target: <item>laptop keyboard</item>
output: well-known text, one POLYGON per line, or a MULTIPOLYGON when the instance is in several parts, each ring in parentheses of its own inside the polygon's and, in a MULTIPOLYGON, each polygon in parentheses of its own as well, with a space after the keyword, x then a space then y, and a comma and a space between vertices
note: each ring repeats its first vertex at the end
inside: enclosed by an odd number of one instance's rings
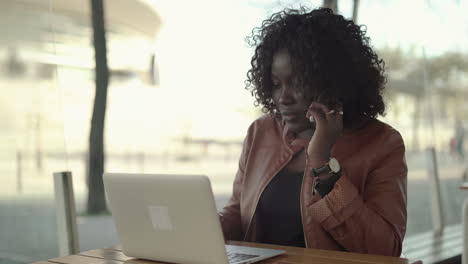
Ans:
POLYGON ((227 255, 229 263, 235 263, 241 261, 250 259, 255 258, 260 256, 258 255, 245 254, 239 253, 234 253, 228 252, 227 255))

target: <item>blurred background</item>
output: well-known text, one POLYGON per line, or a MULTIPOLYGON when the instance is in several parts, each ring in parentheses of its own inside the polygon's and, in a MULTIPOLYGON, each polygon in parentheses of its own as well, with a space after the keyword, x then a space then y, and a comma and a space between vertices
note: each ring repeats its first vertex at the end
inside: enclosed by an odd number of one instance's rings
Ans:
MULTIPOLYGON (((222 208, 230 194, 243 139, 250 123, 262 114, 259 107, 254 107, 252 96, 243 87, 253 50, 246 45, 245 37, 269 15, 286 7, 310 7, 331 6, 341 14, 366 26, 373 46, 386 63, 388 76, 386 95, 387 115, 380 119, 399 129, 405 141, 408 166, 408 239, 440 231, 435 219, 442 219, 442 227, 461 231, 461 207, 466 194, 457 188, 466 178, 468 145, 463 142, 468 132, 468 22, 468 0, 389 0, 385 1, 357 0, 320 1, 272 0, 205 0, 193 1, 155 0, 104 0, 104 8, 109 81, 106 101, 95 101, 95 45, 93 30, 91 1, 77 0, 1 0, 0 5, 0 102, 0 137, 2 141, 0 157, 0 263, 24 263, 57 257, 59 252, 53 172, 72 171, 80 251, 111 246, 118 242, 110 213, 91 198, 102 199, 102 193, 92 184, 95 159, 90 159, 90 134, 93 109, 105 109, 103 170, 111 172, 164 173, 188 173, 205 174, 210 177, 218 208, 222 208)), ((461 254, 461 237, 451 247, 452 255, 461 254)))

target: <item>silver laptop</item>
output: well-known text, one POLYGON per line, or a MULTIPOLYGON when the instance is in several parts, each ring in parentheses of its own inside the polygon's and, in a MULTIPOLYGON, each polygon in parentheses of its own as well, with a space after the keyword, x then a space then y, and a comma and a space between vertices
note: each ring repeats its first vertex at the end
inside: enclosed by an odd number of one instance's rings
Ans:
POLYGON ((206 264, 231 264, 252 263, 285 253, 285 251, 279 250, 234 246, 225 244, 210 183, 209 178, 202 175, 172 175, 138 174, 104 173, 104 180, 105 190, 121 244, 122 250, 125 255, 138 258, 177 263, 206 264))

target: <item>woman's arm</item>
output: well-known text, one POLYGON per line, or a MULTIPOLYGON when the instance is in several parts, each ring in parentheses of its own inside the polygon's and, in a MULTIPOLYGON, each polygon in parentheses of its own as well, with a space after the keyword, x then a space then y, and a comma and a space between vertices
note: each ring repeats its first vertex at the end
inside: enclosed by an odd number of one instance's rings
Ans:
MULTIPOLYGON (((407 168, 405 158, 405 148, 400 133, 394 132, 377 144, 373 144, 375 149, 373 155, 379 154, 380 158, 368 175, 359 175, 366 180, 363 193, 359 193, 356 187, 348 179, 346 167, 341 169, 341 176, 332 189, 326 196, 320 199, 312 199, 307 206, 311 218, 318 223, 340 244, 348 251, 365 253, 400 256, 402 248, 402 243, 406 229, 407 213, 407 168)), ((306 117, 312 115, 316 123, 315 131, 307 150, 307 157, 306 174, 310 173, 310 168, 316 168, 326 163, 329 159, 331 150, 343 128, 342 108, 331 112, 326 105, 312 102, 306 117)))
POLYGON ((346 168, 342 168, 341 178, 337 181, 332 191, 323 198, 307 206, 313 219, 321 225, 339 243, 348 251, 383 255, 400 256, 402 248, 402 243, 406 229, 407 213, 406 209, 407 193, 407 168, 404 155, 405 149, 401 136, 395 132, 384 146, 376 146, 376 148, 389 146, 389 150, 379 162, 378 166, 367 175, 361 175, 367 179, 364 193, 359 194, 357 188, 347 179, 346 168))
POLYGON ((233 185, 233 189, 232 194, 227 204, 219 214, 221 224, 225 240, 243 240, 243 236, 244 236, 242 228, 240 205, 240 197, 241 197, 244 175, 246 164, 250 150, 251 135, 252 125, 248 131, 247 135, 243 143, 243 147, 239 161, 239 166, 235 178, 233 185))
POLYGON ((233 192, 227 204, 219 214, 221 224, 225 240, 242 240, 243 236, 241 220, 240 204, 241 184, 242 184, 243 172, 239 165, 239 169, 236 175, 233 186, 233 192))

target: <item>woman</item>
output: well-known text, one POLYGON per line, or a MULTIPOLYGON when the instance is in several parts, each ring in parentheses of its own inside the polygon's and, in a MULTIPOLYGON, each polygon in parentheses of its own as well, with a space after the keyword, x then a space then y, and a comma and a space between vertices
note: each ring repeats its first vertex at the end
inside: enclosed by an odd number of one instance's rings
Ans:
POLYGON ((384 113, 385 107, 382 97, 385 82, 384 63, 369 45, 369 41, 361 27, 327 9, 317 9, 307 13, 303 10, 287 10, 273 15, 252 32, 250 45, 255 46, 255 53, 251 61, 252 68, 248 72, 247 87, 267 114, 253 122, 245 139, 231 198, 220 214, 225 239, 354 252, 399 256, 406 228, 406 193, 407 169, 404 155, 405 149, 401 135, 395 129, 375 118, 384 113))

